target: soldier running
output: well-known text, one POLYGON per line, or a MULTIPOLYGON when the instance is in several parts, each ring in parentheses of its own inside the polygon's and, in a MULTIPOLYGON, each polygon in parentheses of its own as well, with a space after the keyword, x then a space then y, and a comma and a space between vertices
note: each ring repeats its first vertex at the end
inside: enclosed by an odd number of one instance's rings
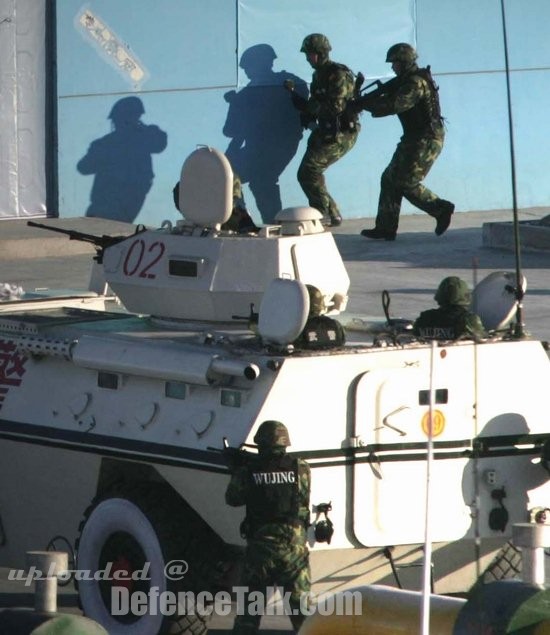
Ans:
POLYGON ((411 45, 399 42, 388 49, 386 61, 392 64, 396 77, 385 84, 373 94, 367 94, 357 100, 357 109, 369 110, 374 118, 397 114, 403 127, 403 135, 389 164, 382 174, 377 216, 374 229, 363 229, 361 235, 373 239, 396 240, 401 204, 403 197, 420 209, 436 219, 435 233, 440 237, 449 227, 454 209, 454 204, 439 197, 427 188, 422 183, 443 148, 445 133, 441 114, 437 87, 431 75, 430 68, 417 68, 417 53, 411 45))

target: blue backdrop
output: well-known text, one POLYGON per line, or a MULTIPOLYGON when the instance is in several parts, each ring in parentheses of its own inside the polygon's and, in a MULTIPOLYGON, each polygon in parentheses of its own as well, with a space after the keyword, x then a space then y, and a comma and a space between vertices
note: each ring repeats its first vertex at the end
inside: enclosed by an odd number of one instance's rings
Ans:
MULTIPOLYGON (((92 214, 153 225, 178 217, 171 196, 184 158, 200 143, 224 150, 244 182, 247 205, 257 221, 270 222, 279 208, 307 203, 295 177, 307 138, 281 84, 288 77, 305 86, 313 71, 299 50, 305 34, 324 32, 332 42, 332 58, 373 79, 392 75, 384 56, 389 45, 403 40, 417 46, 420 65, 430 64, 440 90, 442 109, 448 125, 445 149, 427 179, 428 186, 457 204, 457 211, 511 207, 509 135, 500 0, 350 0, 337 4, 330 0, 155 0, 92 0, 84 5, 79 0, 64 0, 57 5, 59 215, 68 217, 92 214)), ((549 0, 506 0, 519 205, 525 207, 549 205, 550 185, 545 177, 550 165, 543 139, 550 133, 546 107, 550 86, 550 45, 545 28, 550 20, 549 0)), ((354 149, 327 172, 328 185, 346 218, 372 216, 376 211, 380 176, 402 132, 397 118, 374 119, 364 112, 360 137, 354 149)), ((415 209, 405 204, 404 214, 415 209)))

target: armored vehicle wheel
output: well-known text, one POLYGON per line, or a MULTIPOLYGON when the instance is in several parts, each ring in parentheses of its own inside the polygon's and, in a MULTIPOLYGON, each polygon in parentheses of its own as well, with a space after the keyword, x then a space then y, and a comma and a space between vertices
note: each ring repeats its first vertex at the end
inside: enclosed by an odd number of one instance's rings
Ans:
POLYGON ((188 602, 184 606, 172 604, 166 605, 158 598, 171 597, 181 591, 213 591, 212 584, 223 544, 207 525, 186 504, 167 488, 148 483, 136 488, 127 488, 96 498, 86 511, 80 526, 77 544, 77 585, 80 601, 84 614, 104 626, 111 635, 153 635, 169 633, 173 635, 202 635, 206 633, 209 616, 198 606, 194 611, 188 602), (143 598, 147 598, 147 606, 142 605, 143 598))

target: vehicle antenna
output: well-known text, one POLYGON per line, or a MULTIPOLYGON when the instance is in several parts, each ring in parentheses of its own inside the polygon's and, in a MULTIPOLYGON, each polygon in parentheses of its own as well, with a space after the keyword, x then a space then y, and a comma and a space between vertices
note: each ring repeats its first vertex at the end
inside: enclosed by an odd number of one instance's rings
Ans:
MULTIPOLYGON (((481 545, 480 522, 480 471, 478 453, 475 452, 473 458, 473 473, 474 477, 473 481, 474 485, 473 499, 471 505, 471 510, 472 522, 474 530, 474 547, 476 571, 476 576, 478 580, 481 575, 481 545)), ((474 383, 474 402, 473 406, 474 430, 474 439, 479 435, 478 405, 479 395, 478 352, 477 341, 474 340, 473 354, 474 356, 474 371, 473 375, 474 383)), ((479 261, 476 256, 472 260, 472 265, 473 289, 477 288, 478 280, 479 261)), ((477 297, 474 293, 474 303, 472 307, 474 313, 477 313, 478 307, 476 301, 477 297)))
POLYGON ((524 294, 522 284, 519 224, 518 215, 516 185, 515 159, 513 127, 510 82, 510 70, 509 63, 505 8, 504 0, 501 0, 501 7, 506 80, 507 94, 507 102, 510 146, 513 211, 514 240, 516 264, 516 278, 515 293, 517 301, 516 316, 516 322, 514 332, 514 336, 518 338, 524 337, 523 320, 523 305, 522 303, 524 294))

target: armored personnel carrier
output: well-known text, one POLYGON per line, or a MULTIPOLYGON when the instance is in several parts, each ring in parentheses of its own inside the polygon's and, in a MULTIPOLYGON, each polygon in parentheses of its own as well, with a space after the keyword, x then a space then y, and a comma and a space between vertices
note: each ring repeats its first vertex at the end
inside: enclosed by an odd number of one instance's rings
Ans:
POLYGON ((77 585, 82 609, 114 635, 152 635, 165 632, 199 633, 207 630, 206 615, 112 614, 112 588, 208 591, 231 587, 244 543, 238 530, 244 511, 225 507, 224 496, 229 474, 222 441, 233 447, 250 446, 258 426, 266 419, 282 420, 290 430, 291 450, 308 460, 312 469, 311 564, 316 594, 374 582, 412 584, 422 563, 427 524, 433 549, 433 583, 436 593, 463 592, 478 580, 510 537, 514 522, 544 522, 544 511, 550 504, 547 462, 550 455, 545 386, 550 385, 550 363, 544 345, 506 329, 517 299, 508 273, 496 272, 477 291, 477 309, 492 335, 481 341, 421 341, 412 336, 408 321, 370 320, 345 316, 349 279, 332 235, 322 226, 320 213, 308 207, 281 210, 276 224, 247 235, 221 230, 232 209, 232 171, 224 155, 204 146, 191 154, 182 167, 179 197, 184 219, 98 244, 93 293, 63 298, 24 299, 0 304, 0 439, 3 473, 12 475, 0 494, 3 564, 17 568, 26 549, 42 547, 59 535, 76 548, 77 585), (306 284, 319 289, 325 313, 340 320, 347 330, 346 344, 309 333, 309 345, 298 345, 308 320, 310 300, 306 284), (328 514, 335 530, 330 542, 315 542, 315 525, 328 514), (508 377, 511 366, 521 369, 511 390, 508 377))

